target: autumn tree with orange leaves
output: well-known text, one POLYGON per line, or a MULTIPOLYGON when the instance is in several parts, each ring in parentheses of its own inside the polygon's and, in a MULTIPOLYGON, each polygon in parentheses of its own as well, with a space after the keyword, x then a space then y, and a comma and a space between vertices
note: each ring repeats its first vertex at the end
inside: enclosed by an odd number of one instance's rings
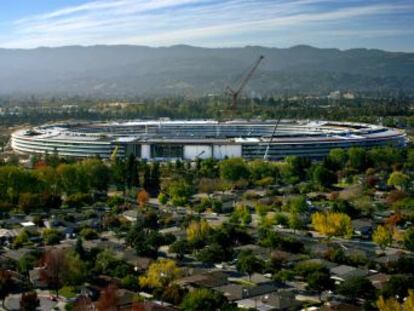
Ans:
POLYGON ((117 293, 117 287, 113 285, 109 285, 109 286, 105 288, 101 291, 99 299, 96 305, 97 311, 117 311, 117 305, 119 301, 117 293))
POLYGON ((144 209, 150 198, 148 192, 143 189, 144 190, 140 190, 137 194, 137 203, 141 209, 144 209))

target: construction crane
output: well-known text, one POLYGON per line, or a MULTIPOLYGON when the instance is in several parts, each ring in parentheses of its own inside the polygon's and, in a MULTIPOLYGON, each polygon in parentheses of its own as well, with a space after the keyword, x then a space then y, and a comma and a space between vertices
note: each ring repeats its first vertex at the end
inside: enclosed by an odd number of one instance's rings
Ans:
POLYGON ((270 138, 269 139, 265 152, 264 157, 264 161, 267 161, 269 156, 268 154, 270 149, 271 144, 273 141, 274 136, 276 133, 276 131, 281 120, 281 116, 280 115, 276 122, 274 127, 270 138))
POLYGON ((238 98, 240 94, 241 93, 248 82, 252 77, 254 74, 256 70, 264 58, 264 56, 260 56, 252 68, 248 73, 242 80, 238 88, 235 90, 227 86, 226 91, 226 92, 230 94, 232 98, 232 103, 231 107, 233 111, 237 108, 237 104, 238 98))

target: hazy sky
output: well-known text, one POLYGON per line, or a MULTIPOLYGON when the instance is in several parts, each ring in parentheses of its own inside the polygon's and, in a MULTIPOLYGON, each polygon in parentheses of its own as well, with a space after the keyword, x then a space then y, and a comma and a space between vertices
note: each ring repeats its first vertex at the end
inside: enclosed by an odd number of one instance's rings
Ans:
POLYGON ((113 44, 132 44, 158 46, 185 44, 210 47, 257 45, 276 47, 285 47, 301 44, 306 44, 321 47, 335 47, 344 49, 358 47, 377 48, 396 51, 414 51, 414 0, 280 0, 34 0, 0 0, 0 47, 27 48, 42 46, 113 44))

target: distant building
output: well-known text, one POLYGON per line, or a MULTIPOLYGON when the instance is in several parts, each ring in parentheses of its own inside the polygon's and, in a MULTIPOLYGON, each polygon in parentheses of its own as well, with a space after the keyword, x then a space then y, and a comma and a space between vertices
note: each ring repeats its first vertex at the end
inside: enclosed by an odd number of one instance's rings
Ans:
POLYGON ((220 122, 211 120, 197 121, 179 121, 160 120, 156 121, 138 121, 102 123, 70 123, 47 125, 19 130, 12 134, 11 145, 15 152, 27 154, 51 154, 56 153, 60 156, 82 158, 97 156, 103 158, 135 156, 139 158, 151 160, 170 160, 179 159, 190 160, 211 158, 220 159, 235 157, 242 157, 248 159, 264 158, 266 153, 268 159, 275 160, 292 155, 319 158, 326 156, 332 148, 337 148, 390 146, 401 147, 406 145, 406 134, 402 131, 381 126, 358 123, 320 121, 281 121, 275 131, 276 121, 234 121, 220 122))

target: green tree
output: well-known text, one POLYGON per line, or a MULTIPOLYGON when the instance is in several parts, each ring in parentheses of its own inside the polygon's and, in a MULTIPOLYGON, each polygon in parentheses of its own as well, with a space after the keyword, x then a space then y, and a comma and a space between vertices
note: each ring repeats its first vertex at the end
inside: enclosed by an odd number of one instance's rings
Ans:
POLYGON ((297 212, 290 212, 288 218, 288 222, 289 228, 293 229, 294 231, 297 230, 302 229, 304 226, 304 224, 300 216, 297 212))
POLYGON ((188 201, 193 192, 192 186, 184 180, 182 179, 177 179, 172 181, 167 185, 167 186, 165 190, 171 199, 172 203, 177 206, 179 205, 183 205, 187 204, 188 201))
POLYGON ((402 190, 406 188, 407 187, 410 180, 409 176, 399 171, 394 171, 390 176, 387 181, 387 183, 388 185, 396 187, 397 189, 402 190))
POLYGON ((42 237, 45 244, 50 245, 54 245, 59 243, 63 237, 61 232, 56 229, 52 228, 44 228, 42 231, 42 237))
POLYGON ((221 293, 205 288, 195 289, 194 291, 190 292, 184 297, 183 301, 180 306, 182 311, 198 311, 202 310, 205 311, 209 311, 224 310, 225 306, 228 305, 227 299, 221 293))
POLYGON ((330 187, 332 184, 336 182, 336 175, 327 169, 322 165, 315 165, 312 171, 312 179, 314 183, 320 187, 330 187))
POLYGON ((136 222, 130 229, 126 237, 126 241, 129 246, 133 247, 136 251, 137 255, 142 256, 147 256, 151 257, 156 258, 158 254, 158 249, 163 241, 161 235, 158 231, 148 227, 148 222, 146 225, 142 217, 138 216, 136 222))
POLYGON ((23 229, 16 237, 13 242, 13 248, 19 248, 21 247, 29 241, 29 235, 27 230, 23 229))
POLYGON ((84 259, 86 255, 86 252, 84 248, 82 238, 80 237, 78 237, 76 241, 75 247, 74 249, 77 254, 78 254, 81 259, 84 259))
POLYGON ((328 167, 334 170, 339 170, 344 168, 346 164, 347 160, 347 154, 345 150, 341 149, 337 148, 339 149, 331 149, 327 157, 327 158, 326 162, 328 167))
POLYGON ((261 160, 255 160, 250 162, 249 161, 248 165, 252 179, 256 180, 257 181, 269 177, 273 179, 277 178, 279 174, 277 166, 274 163, 261 160))
POLYGON ((315 290, 319 292, 321 292, 325 290, 331 289, 334 287, 334 283, 333 278, 332 280, 329 273, 330 272, 325 269, 322 270, 313 272, 308 275, 306 279, 309 288, 315 290))
POLYGON ((160 193, 158 196, 158 200, 161 205, 165 205, 168 201, 168 199, 165 193, 160 193))
POLYGON ((408 229, 404 235, 403 242, 405 248, 411 251, 414 251, 414 229, 412 228, 410 229, 408 229))
POLYGON ((238 203, 240 204, 237 204, 231 216, 230 222, 231 221, 232 222, 241 224, 245 226, 251 223, 252 219, 252 217, 248 206, 244 204, 238 203))
POLYGON ((348 166, 353 169, 360 171, 364 170, 366 167, 366 153, 365 149, 357 147, 353 147, 353 148, 348 149, 348 166))
POLYGON ((259 272, 263 269, 264 265, 264 262, 256 256, 254 254, 251 250, 246 250, 239 253, 236 265, 237 269, 237 270, 248 274, 250 281, 251 275, 255 272, 259 272))
POLYGON ((179 239, 171 245, 170 244, 169 251, 170 252, 175 253, 177 257, 178 260, 180 260, 184 259, 185 255, 186 254, 190 252, 190 246, 187 240, 185 239, 179 239))
POLYGON ((130 153, 126 162, 126 184, 128 189, 132 188, 133 187, 139 187, 140 183, 139 184, 139 179, 138 164, 135 156, 132 152, 131 155, 130 153))
POLYGON ((337 290, 338 294, 342 295, 348 298, 350 301, 355 302, 358 298, 362 298, 367 300, 371 300, 375 298, 375 289, 370 281, 366 277, 358 276, 354 276, 347 279, 342 283, 338 286, 337 290))
POLYGON ((106 191, 108 188, 110 180, 110 169, 99 159, 88 159, 81 162, 77 165, 81 175, 79 178, 85 177, 87 182, 88 190, 94 189, 100 191, 106 191))
POLYGON ((288 211, 294 213, 302 214, 306 212, 307 212, 308 208, 305 197, 301 195, 299 196, 292 196, 288 198, 285 206, 288 211))
POLYGON ((147 192, 151 191, 151 170, 150 166, 146 163, 144 163, 143 168, 144 173, 143 174, 143 187, 147 192))
POLYGON ((222 178, 230 181, 235 182, 241 179, 248 179, 250 174, 249 169, 245 161, 241 158, 232 158, 224 160, 219 164, 220 171, 220 174, 222 178))
POLYGON ((158 162, 154 162, 151 167, 150 176, 150 193, 151 195, 156 197, 159 194, 160 190, 160 165, 158 162))
POLYGON ((412 287, 414 283, 414 279, 412 276, 406 275, 392 275, 389 280, 385 283, 382 289, 381 294, 385 297, 383 298, 398 297, 401 302, 405 297, 407 297, 409 291, 412 287))
POLYGON ((217 243, 210 243, 205 247, 198 252, 197 255, 197 259, 204 263, 208 263, 210 264, 223 262, 229 260, 229 258, 230 248, 224 249, 223 246, 217 243))
POLYGON ((85 228, 83 228, 79 233, 79 234, 82 238, 86 240, 90 240, 97 239, 99 236, 98 232, 94 229, 87 227, 85 228))
POLYGON ((17 264, 17 271, 23 275, 28 281, 29 277, 29 271, 34 268, 37 258, 34 256, 30 254, 26 254, 22 256, 21 256, 18 261, 17 264))

